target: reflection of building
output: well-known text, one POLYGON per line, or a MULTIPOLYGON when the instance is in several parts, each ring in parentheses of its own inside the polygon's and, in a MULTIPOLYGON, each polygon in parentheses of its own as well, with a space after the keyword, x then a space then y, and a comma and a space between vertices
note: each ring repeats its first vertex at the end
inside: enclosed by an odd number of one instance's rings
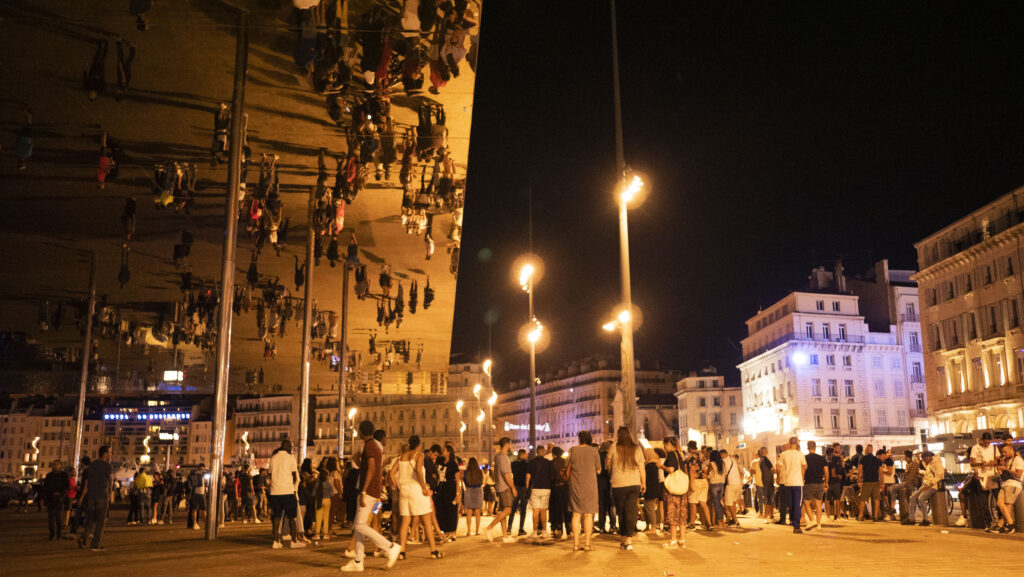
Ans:
POLYGON ((932 418, 932 433, 938 435, 964 434, 981 429, 1010 429, 1019 433, 1024 426, 1024 337, 1021 326, 1021 316, 1024 312, 1024 277, 1021 273, 1021 242, 1024 237, 1024 189, 1018 189, 990 203, 915 244, 920 271, 915 277, 924 296, 921 321, 924 328, 925 370, 928 386, 928 402, 932 418))
POLYGON ((286 438, 295 443, 297 438, 298 408, 298 397, 290 395, 276 395, 260 396, 240 396, 235 400, 234 420, 234 435, 225 439, 232 442, 232 446, 225 446, 225 459, 230 455, 242 456, 247 440, 251 457, 259 460, 268 459, 281 444, 281 440, 286 438), (245 441, 241 438, 245 435, 245 441))
MULTIPOLYGON (((821 268, 812 272, 810 289, 793 293, 748 319, 748 337, 742 341, 744 359, 740 366, 744 413, 744 444, 776 445, 795 433, 803 440, 836 441, 846 445, 869 443, 889 446, 919 444, 919 423, 923 425, 923 393, 921 379, 907 363, 907 348, 913 345, 902 340, 915 333, 912 319, 890 324, 891 316, 877 321, 886 329, 875 333, 860 310, 862 292, 873 310, 904 311, 893 307, 916 305, 908 271, 890 271, 876 281, 856 281, 849 288, 840 264, 834 274, 821 268), (879 282, 883 288, 868 283, 879 282)), ((888 270, 884 263, 874 270, 888 270)))
MULTIPOLYGON (((465 421, 466 429, 462 436, 462 448, 458 450, 462 457, 473 456, 488 461, 489 445, 487 434, 488 420, 486 400, 490 394, 487 378, 479 364, 450 365, 446 394, 428 395, 389 395, 358 393, 349 394, 346 405, 345 454, 351 453, 353 429, 361 420, 368 419, 378 428, 386 430, 385 454, 396 454, 411 435, 419 435, 424 446, 449 442, 458 447, 460 423, 465 421), (464 402, 461 417, 455 406, 460 399, 464 402), (352 409, 356 410, 354 422, 347 419, 347 414, 352 409), (486 416, 478 425, 477 418, 482 409, 486 416), (476 385, 481 385, 476 396, 473 391, 476 385)), ((320 395, 315 400, 314 430, 312 436, 315 446, 309 453, 318 457, 337 454, 337 436, 338 402, 337 395, 320 395)))
POLYGON ((140 464, 152 464, 161 468, 166 467, 168 462, 173 466, 178 464, 189 455, 188 440, 191 421, 198 411, 200 399, 182 398, 140 399, 122 397, 101 408, 106 442, 111 448, 111 460, 131 467, 140 464), (177 442, 172 438, 178 436, 177 442))
MULTIPOLYGON (((27 477, 41 476, 48 472, 51 462, 59 458, 65 465, 72 465, 76 425, 72 406, 51 403, 36 404, 16 399, 10 410, 0 415, 0 476, 27 477)), ((102 422, 90 413, 84 421, 82 455, 95 456, 104 438, 102 422)))
MULTIPOLYGON (((552 443, 567 448, 578 444, 577 435, 580 430, 589 430, 596 440, 613 439, 616 420, 615 410, 616 396, 620 382, 620 371, 607 359, 590 358, 570 364, 555 375, 545 375, 536 387, 537 442, 552 443)), ((682 375, 679 371, 637 369, 636 374, 638 401, 638 421, 643 436, 653 441, 659 441, 665 436, 678 434, 678 413, 674 397, 675 383, 682 375)), ((518 448, 526 448, 529 440, 530 393, 527 383, 520 383, 508 392, 500 395, 495 409, 496 437, 509 436, 518 448)))
POLYGON ((692 440, 703 446, 708 445, 719 448, 735 449, 742 430, 743 411, 741 389, 737 386, 726 386, 723 378, 714 367, 707 367, 698 372, 692 372, 686 377, 678 381, 675 395, 678 401, 679 427, 683 443, 692 440))

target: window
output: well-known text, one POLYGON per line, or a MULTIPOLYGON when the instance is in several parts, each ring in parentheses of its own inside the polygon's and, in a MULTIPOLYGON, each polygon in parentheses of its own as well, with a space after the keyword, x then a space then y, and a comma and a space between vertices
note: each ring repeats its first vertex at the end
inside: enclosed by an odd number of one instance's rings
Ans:
POLYGON ((923 393, 917 393, 915 396, 915 406, 918 411, 925 411, 925 399, 923 393))
POLYGON ((832 429, 836 431, 840 430, 840 417, 838 409, 833 409, 830 416, 831 420, 832 429))
POLYGON ((884 381, 880 378, 876 378, 874 381, 874 393, 875 397, 885 397, 884 381))
POLYGON ((717 407, 721 406, 721 401, 719 397, 714 397, 713 400, 713 406, 716 407, 717 407))
POLYGON ((835 312, 840 312, 840 302, 838 301, 833 301, 832 304, 832 310, 835 312))
POLYGON ((834 367, 836 363, 835 360, 835 355, 826 355, 826 362, 828 366, 834 367))
POLYGON ((736 426, 737 422, 737 414, 735 413, 730 413, 730 417, 729 422, 730 420, 730 426, 736 426))
POLYGON ((897 412, 897 425, 901 427, 906 427, 908 423, 907 418, 907 414, 905 410, 899 409, 897 412))
POLYGON ((927 293, 927 304, 930 306, 934 306, 938 304, 937 289, 932 288, 927 293))
POLYGON ((712 425, 720 425, 721 423, 720 413, 717 413, 717 412, 712 414, 712 425))
POLYGON ((1006 276, 1011 276, 1015 273, 1013 258, 1009 256, 1006 260, 1006 276))
POLYGON ((855 410, 848 410, 848 429, 851 431, 855 431, 857 427, 856 424, 856 414, 855 410))
POLYGON ((824 302, 823 300, 819 300, 817 301, 816 302, 816 310, 820 311, 824 311, 824 302))
POLYGON ((847 338, 847 329, 845 324, 839 324, 838 335, 838 340, 845 341, 847 338))
POLYGON ((698 400, 698 407, 706 407, 706 399, 703 397, 699 397, 698 400))
POLYGON ((733 395, 732 394, 729 398, 729 406, 736 406, 736 397, 733 395))
POLYGON ((843 358, 843 366, 848 368, 853 366, 852 365, 852 357, 849 355, 844 355, 843 358))
POLYGON ((891 368, 895 370, 900 369, 902 365, 900 357, 893 357, 891 360, 891 368))
POLYGON ((838 398, 838 393, 837 380, 833 379, 828 379, 828 390, 830 398, 838 398))
POLYGON ((823 429, 822 415, 822 411, 819 409, 815 409, 813 417, 814 419, 814 425, 816 429, 823 429))
POLYGON ((819 364, 819 358, 817 354, 811 354, 810 357, 810 365, 814 366, 818 366, 819 364))
POLYGON ((973 291, 972 274, 968 273, 964 275, 964 281, 965 293, 969 293, 973 291))
POLYGON ((955 286, 954 282, 945 282, 946 290, 946 301, 951 300, 956 297, 955 286))
POLYGON ((876 355, 872 357, 872 367, 876 369, 881 369, 882 367, 882 357, 876 355))
POLYGON ((893 383, 893 393, 894 397, 899 398, 904 397, 904 385, 901 379, 896 379, 893 383))
POLYGON ((844 382, 844 388, 845 396, 849 398, 854 398, 855 394, 853 380, 847 379, 844 382))
POLYGON ((811 386, 812 397, 821 397, 821 384, 820 379, 812 379, 811 386))
POLYGON ((922 365, 920 362, 913 362, 912 367, 911 374, 912 382, 919 383, 923 383, 924 381, 922 365))
POLYGON ((705 381, 701 380, 699 381, 698 382, 698 388, 701 389, 705 388, 705 381))
POLYGON ((1008 322, 1011 329, 1020 327, 1019 326, 1018 304, 1016 298, 1009 300, 1009 317, 1008 322))
POLYGON ((877 424, 880 426, 888 426, 887 419, 887 413, 886 409, 877 409, 877 424))
POLYGON ((1003 356, 1001 350, 991 350, 993 380, 997 381, 1001 387, 1006 384, 1006 373, 1003 364, 1003 356))
POLYGON ((823 323, 822 330, 823 340, 831 340, 831 328, 829 323, 823 323))
POLYGON ((700 426, 706 426, 707 422, 706 413, 701 413, 699 416, 699 422, 700 426))
POLYGON ((984 274, 985 284, 986 285, 992 284, 993 280, 992 268, 990 265, 986 265, 984 274))
POLYGON ((812 321, 805 323, 805 334, 807 339, 814 339, 814 330, 812 321))

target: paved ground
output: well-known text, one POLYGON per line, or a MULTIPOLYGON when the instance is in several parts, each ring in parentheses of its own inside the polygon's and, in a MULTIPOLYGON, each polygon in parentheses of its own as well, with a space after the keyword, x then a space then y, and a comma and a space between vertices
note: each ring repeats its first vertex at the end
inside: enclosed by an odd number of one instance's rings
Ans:
MULTIPOLYGON (((1019 554, 1024 548, 1024 536, 1003 536, 957 528, 903 527, 894 523, 861 523, 842 521, 797 536, 787 527, 763 524, 749 518, 741 520, 742 529, 711 532, 690 532, 685 550, 669 552, 661 548, 662 539, 636 538, 634 552, 621 552, 614 537, 598 537, 592 553, 573 553, 566 542, 549 543, 545 546, 490 544, 481 538, 462 538, 443 547, 446 557, 439 561, 429 560, 426 546, 409 546, 409 558, 392 569, 395 574, 498 575, 509 577, 548 575, 600 575, 604 576, 731 575, 753 572, 791 576, 810 575, 959 575, 972 563, 983 560, 987 575, 1008 575, 1019 570, 1019 554)), ((125 527, 123 510, 116 510, 103 542, 108 548, 100 553, 79 550, 72 540, 52 543, 46 539, 45 513, 18 514, 6 509, 0 512, 0 574, 9 577, 68 574, 70 569, 76 577, 143 574, 147 577, 177 576, 182 574, 266 576, 337 575, 346 538, 329 541, 323 546, 299 550, 271 550, 268 525, 228 525, 218 542, 206 542, 201 531, 184 530, 183 526, 125 527)), ((383 559, 367 559, 367 571, 377 572, 383 568, 383 559)))

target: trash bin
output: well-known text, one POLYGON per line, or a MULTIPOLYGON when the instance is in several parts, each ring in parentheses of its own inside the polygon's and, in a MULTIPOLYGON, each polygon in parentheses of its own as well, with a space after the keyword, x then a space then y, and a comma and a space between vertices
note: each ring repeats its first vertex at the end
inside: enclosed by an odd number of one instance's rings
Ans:
POLYGON ((947 493, 944 491, 938 491, 932 496, 930 501, 932 513, 932 522, 934 525, 945 526, 949 524, 948 510, 947 493))

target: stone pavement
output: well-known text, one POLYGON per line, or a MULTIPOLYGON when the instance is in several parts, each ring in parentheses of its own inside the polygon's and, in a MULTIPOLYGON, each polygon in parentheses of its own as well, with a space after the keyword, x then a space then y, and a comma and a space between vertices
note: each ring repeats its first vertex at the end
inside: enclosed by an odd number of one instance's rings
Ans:
MULTIPOLYGON (((895 523, 861 523, 842 521, 795 536, 788 527, 765 525, 752 518, 742 518, 743 529, 688 533, 686 549, 669 552, 660 547, 664 540, 637 536, 633 553, 620 551, 615 538, 600 535, 590 553, 572 553, 567 542, 552 542, 534 547, 524 541, 510 545, 490 544, 481 537, 463 538, 444 546, 445 559, 430 561, 426 545, 409 546, 409 558, 392 569, 394 575, 420 575, 439 572, 448 575, 500 575, 504 577, 535 577, 539 575, 569 575, 650 577, 672 575, 713 575, 717 577, 753 572, 791 576, 830 575, 959 575, 981 562, 985 574, 995 576, 1019 573, 1024 537, 999 535, 950 527, 903 527, 895 523)), ((303 550, 271 550, 268 525, 228 525, 217 542, 206 542, 201 531, 189 531, 182 526, 126 527, 123 510, 115 510, 104 538, 105 552, 80 551, 73 541, 48 542, 45 513, 19 514, 5 509, 0 513, 0 576, 11 577, 67 574, 83 577, 143 575, 149 577, 200 575, 262 577, 337 575, 347 538, 337 538, 303 550)), ((384 559, 367 558, 365 571, 377 573, 383 570, 384 559)))

